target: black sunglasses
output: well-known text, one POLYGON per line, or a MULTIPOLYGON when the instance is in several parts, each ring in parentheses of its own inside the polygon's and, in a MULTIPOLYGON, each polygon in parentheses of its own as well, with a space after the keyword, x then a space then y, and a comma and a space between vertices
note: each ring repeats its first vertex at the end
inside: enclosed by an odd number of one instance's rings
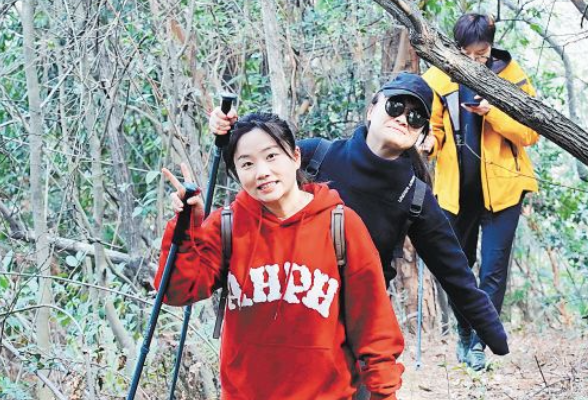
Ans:
MULTIPOLYGON (((395 118, 403 114, 407 106, 404 100, 400 97, 391 97, 387 99, 385 106, 385 110, 390 117, 395 118)), ((407 116, 407 121, 409 126, 415 129, 419 129, 425 126, 428 122, 428 118, 424 115, 422 111, 418 109, 409 109, 407 116)))

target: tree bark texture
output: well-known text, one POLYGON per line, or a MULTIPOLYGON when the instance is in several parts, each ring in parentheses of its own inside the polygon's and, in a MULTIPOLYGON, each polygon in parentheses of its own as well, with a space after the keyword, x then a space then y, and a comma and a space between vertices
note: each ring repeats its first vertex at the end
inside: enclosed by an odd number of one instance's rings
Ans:
POLYGON ((429 26, 413 2, 401 0, 373 0, 390 14, 408 28, 410 33, 411 43, 419 56, 444 71, 456 81, 470 87, 495 106, 502 110, 516 120, 530 127, 559 146, 584 163, 588 165, 588 133, 570 119, 548 106, 544 105, 541 101, 526 94, 514 84, 501 79, 487 68, 469 59, 460 53, 453 42, 445 35, 429 26))
POLYGON ((283 47, 281 43, 282 37, 280 34, 280 28, 277 16, 277 6, 274 0, 261 0, 265 46, 267 55, 270 79, 272 98, 272 109, 275 114, 286 120, 290 120, 288 100, 288 84, 284 67, 283 56, 283 47))

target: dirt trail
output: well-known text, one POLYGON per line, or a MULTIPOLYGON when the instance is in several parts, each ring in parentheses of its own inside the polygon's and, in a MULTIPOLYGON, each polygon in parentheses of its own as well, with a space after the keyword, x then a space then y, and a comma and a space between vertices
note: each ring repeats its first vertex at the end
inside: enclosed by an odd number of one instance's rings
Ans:
POLYGON ((415 367, 416 337, 411 335, 406 337, 406 350, 401 361, 405 364, 404 383, 398 396, 399 400, 458 399, 521 399, 553 399, 588 400, 588 336, 581 337, 577 332, 563 332, 550 330, 541 332, 528 330, 524 332, 511 333, 509 343, 511 352, 508 356, 502 357, 487 354, 493 368, 489 372, 477 373, 456 362, 455 355, 455 337, 434 337, 430 334, 423 334, 422 367, 417 371, 415 367))

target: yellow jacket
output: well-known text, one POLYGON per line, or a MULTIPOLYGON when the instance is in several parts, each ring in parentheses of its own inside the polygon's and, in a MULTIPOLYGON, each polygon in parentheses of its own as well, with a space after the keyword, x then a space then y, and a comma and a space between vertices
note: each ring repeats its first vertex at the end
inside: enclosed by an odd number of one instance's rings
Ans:
MULTIPOLYGON (((514 120, 496 107, 492 108, 483 118, 481 137, 481 180, 485 208, 493 212, 497 212, 518 203, 524 191, 537 191, 538 189, 531 162, 524 148, 537 142, 539 137, 536 132, 514 120)), ((460 175, 457 150, 453 132, 453 124, 459 124, 459 111, 463 109, 459 103, 459 84, 452 81, 450 77, 436 67, 432 67, 423 76, 435 93, 432 109, 431 125, 436 141, 430 157, 437 157, 435 175, 434 192, 442 208, 454 214, 459 213, 460 175)), ((534 96, 535 91, 521 67, 508 55, 509 63, 497 74, 504 79, 516 84, 527 93, 534 96)), ((496 49, 500 53, 507 53, 496 49)))

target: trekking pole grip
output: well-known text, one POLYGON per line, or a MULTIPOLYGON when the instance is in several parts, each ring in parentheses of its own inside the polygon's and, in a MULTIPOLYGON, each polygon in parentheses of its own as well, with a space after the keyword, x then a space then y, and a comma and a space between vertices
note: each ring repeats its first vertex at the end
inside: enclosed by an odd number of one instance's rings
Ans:
MULTIPOLYGON (((221 110, 225 115, 228 114, 231 109, 233 103, 237 98, 236 94, 225 92, 221 94, 222 101, 221 99, 221 110)), ((215 145, 219 148, 224 148, 228 144, 230 137, 230 132, 224 135, 217 135, 215 139, 215 145)))
POLYGON ((175 229, 173 235, 171 242, 179 246, 182 242, 184 238, 184 235, 189 226, 190 220, 191 210, 191 206, 186 203, 188 199, 196 194, 200 191, 198 187, 193 183, 187 182, 183 184, 183 185, 186 192, 183 200, 184 206, 183 210, 179 213, 175 229))

